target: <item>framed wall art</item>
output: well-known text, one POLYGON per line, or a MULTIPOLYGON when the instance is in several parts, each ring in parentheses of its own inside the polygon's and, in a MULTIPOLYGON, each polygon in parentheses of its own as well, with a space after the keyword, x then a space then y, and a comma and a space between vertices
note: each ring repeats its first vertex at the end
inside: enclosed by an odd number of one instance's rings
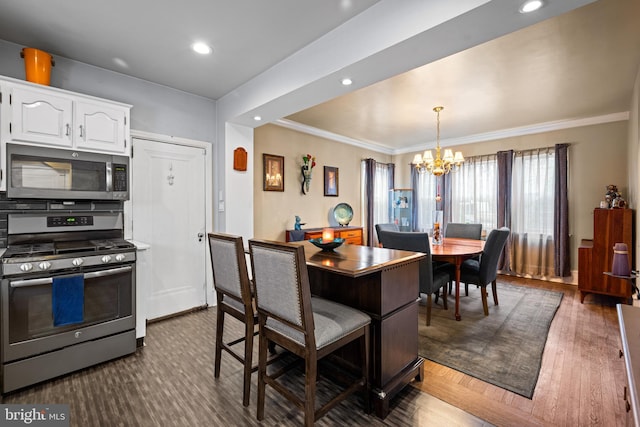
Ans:
POLYGON ((273 155, 269 154, 263 154, 263 191, 277 191, 284 192, 284 156, 273 155))
POLYGON ((324 166, 324 196, 339 196, 339 171, 337 167, 324 166))

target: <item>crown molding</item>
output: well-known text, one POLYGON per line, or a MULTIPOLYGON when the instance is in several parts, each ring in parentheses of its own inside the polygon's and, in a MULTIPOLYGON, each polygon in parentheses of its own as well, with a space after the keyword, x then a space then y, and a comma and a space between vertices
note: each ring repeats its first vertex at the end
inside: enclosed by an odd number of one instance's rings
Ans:
POLYGON ((396 154, 394 150, 379 144, 355 139, 310 126, 305 125, 300 123, 285 119, 280 119, 271 123, 273 124, 315 136, 332 140, 361 148, 370 150, 386 154, 392 155, 396 154))
MULTIPOLYGON (((456 146, 502 139, 579 127, 629 120, 629 111, 578 119, 553 121, 483 133, 456 138, 445 139, 440 141, 440 146, 456 146)), ((395 155, 425 150, 425 144, 397 149, 393 149, 376 143, 355 139, 285 119, 280 119, 272 123, 280 126, 308 134, 328 139, 385 154, 395 155)))

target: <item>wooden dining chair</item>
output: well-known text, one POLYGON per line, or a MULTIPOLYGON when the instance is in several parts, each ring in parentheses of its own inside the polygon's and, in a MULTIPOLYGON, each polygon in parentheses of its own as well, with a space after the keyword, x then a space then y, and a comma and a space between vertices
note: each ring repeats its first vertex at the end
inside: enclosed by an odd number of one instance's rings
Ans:
POLYGON ((365 412, 370 412, 368 375, 369 369, 369 327, 371 320, 368 315, 350 307, 317 297, 312 297, 303 246, 292 244, 251 239, 249 243, 254 280, 256 288, 256 299, 259 322, 259 355, 257 420, 264 420, 265 390, 267 384, 304 411, 305 426, 310 426, 343 399, 357 391, 364 392, 365 412), (352 381, 339 393, 316 410, 316 384, 318 376, 318 361, 353 341, 359 341, 360 370, 352 381), (267 344, 270 340, 304 360, 305 372, 304 397, 287 388, 287 382, 279 378, 293 366, 288 366, 274 372, 266 372, 267 344))
POLYGON ((428 256, 419 262, 419 291, 427 296, 427 304, 426 325, 430 326, 432 306, 432 294, 436 293, 436 303, 440 288, 443 292, 443 308, 448 310, 447 301, 447 285, 450 279, 449 270, 443 269, 444 270, 433 269, 430 242, 428 233, 420 232, 403 232, 387 231, 381 230, 382 241, 385 248, 411 251, 424 253, 428 256))
POLYGON ((215 346, 214 378, 219 378, 220 374, 221 358, 223 350, 244 365, 243 380, 243 406, 249 406, 251 375, 258 367, 252 365, 253 344, 254 336, 256 335, 257 317, 251 284, 248 274, 242 237, 216 233, 209 233, 208 237, 214 285, 217 296, 216 333, 215 346), (223 339, 225 319, 227 313, 244 324, 244 335, 227 342, 223 339), (242 354, 237 351, 232 347, 244 342, 244 350, 242 354))
POLYGON ((499 259, 510 233, 509 228, 504 227, 492 230, 489 234, 479 261, 475 259, 468 259, 461 264, 460 275, 460 281, 464 283, 467 291, 468 284, 475 284, 480 286, 483 308, 485 316, 488 316, 487 286, 491 283, 493 296, 494 304, 498 306, 498 301, 496 284, 498 265, 499 259))

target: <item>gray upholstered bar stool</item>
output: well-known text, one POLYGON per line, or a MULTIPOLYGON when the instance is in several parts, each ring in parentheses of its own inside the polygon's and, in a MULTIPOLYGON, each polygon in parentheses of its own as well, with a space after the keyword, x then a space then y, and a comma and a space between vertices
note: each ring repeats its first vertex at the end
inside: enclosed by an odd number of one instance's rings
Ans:
POLYGON ((287 243, 253 240, 249 240, 259 322, 259 355, 257 420, 264 420, 265 390, 267 384, 304 411, 305 426, 310 426, 344 398, 357 391, 364 392, 365 412, 370 412, 368 375, 369 367, 369 327, 371 320, 368 315, 350 307, 317 297, 312 298, 303 246, 287 243), (351 383, 327 403, 316 409, 316 385, 318 374, 318 361, 338 349, 354 341, 359 341, 360 369, 351 383), (288 389, 286 381, 278 380, 292 365, 271 373, 266 370, 267 345, 270 340, 304 360, 305 372, 305 391, 302 397, 288 389))
POLYGON ((219 379, 221 362, 222 349, 244 365, 243 382, 243 406, 249 406, 251 378, 252 372, 257 370, 257 366, 252 366, 253 339, 257 332, 254 328, 257 324, 257 314, 252 293, 250 280, 248 276, 242 237, 223 234, 209 233, 208 237, 213 275, 213 279, 217 297, 216 333, 215 348, 214 377, 219 379), (223 341, 225 318, 227 314, 242 322, 245 328, 244 335, 227 342, 223 341), (236 345, 244 342, 244 350, 241 354, 232 347, 236 345))

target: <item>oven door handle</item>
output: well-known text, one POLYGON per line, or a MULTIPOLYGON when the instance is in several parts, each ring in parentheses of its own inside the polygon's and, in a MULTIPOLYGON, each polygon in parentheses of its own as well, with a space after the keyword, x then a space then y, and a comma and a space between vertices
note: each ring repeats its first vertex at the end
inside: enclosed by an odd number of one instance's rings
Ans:
MULTIPOLYGON (((13 288, 35 286, 51 284, 53 283, 53 278, 49 277, 47 278, 30 279, 10 281, 10 287, 13 288)), ((113 275, 124 272, 128 272, 132 270, 132 266, 126 266, 117 268, 86 273, 84 275, 84 279, 89 279, 102 277, 106 276, 113 275)))
POLYGON ((85 279, 97 278, 131 271, 133 267, 129 266, 123 266, 125 267, 113 268, 115 269, 104 270, 86 273, 84 275, 85 279))
POLYGON ((52 284, 54 278, 48 278, 30 279, 20 280, 10 281, 10 287, 13 288, 25 287, 52 284))

